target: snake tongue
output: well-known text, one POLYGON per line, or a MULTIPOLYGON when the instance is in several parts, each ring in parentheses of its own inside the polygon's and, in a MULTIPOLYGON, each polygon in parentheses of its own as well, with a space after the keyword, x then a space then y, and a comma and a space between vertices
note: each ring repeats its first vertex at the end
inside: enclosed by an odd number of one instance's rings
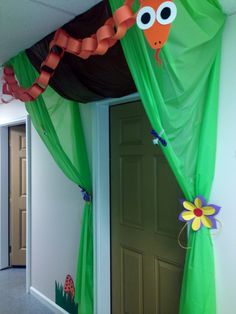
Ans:
POLYGON ((156 51, 155 58, 157 63, 160 64, 162 63, 161 59, 159 59, 160 48, 158 49, 156 49, 156 51))

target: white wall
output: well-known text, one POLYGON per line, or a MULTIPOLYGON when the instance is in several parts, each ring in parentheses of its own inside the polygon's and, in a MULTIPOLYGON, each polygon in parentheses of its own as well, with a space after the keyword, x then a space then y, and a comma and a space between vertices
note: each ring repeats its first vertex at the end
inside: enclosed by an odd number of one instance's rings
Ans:
POLYGON ((213 237, 215 245, 216 276, 217 292, 217 313, 220 314, 236 313, 236 299, 235 295, 236 287, 236 229, 235 225, 236 217, 236 203, 235 199, 236 191, 236 15, 228 17, 225 27, 223 39, 222 64, 221 71, 220 96, 219 114, 218 137, 216 167, 215 177, 211 197, 211 201, 222 206, 221 212, 218 217, 222 224, 222 228, 217 235, 213 237))
MULTIPOLYGON (((31 282, 31 286, 50 299, 54 302, 55 280, 63 284, 67 274, 71 274, 75 280, 78 250, 80 237, 81 216, 84 204, 80 190, 77 186, 65 177, 52 158, 32 126, 31 141, 31 150, 32 180, 31 184, 32 196, 31 202, 32 212, 32 252, 31 259, 32 269, 31 274, 32 278, 31 282)), ((21 120, 26 117, 26 112, 24 104, 18 101, 14 101, 8 104, 4 104, 0 105, 0 125, 11 123, 12 121, 21 120)), ((7 169, 1 177, 2 181, 0 192, 0 205, 2 210, 0 216, 0 231, 4 232, 7 223, 8 209, 7 203, 1 203, 1 195, 6 194, 8 189, 6 180, 7 174, 7 169)), ((87 146, 91 156, 91 124, 83 121, 91 121, 91 110, 90 106, 82 107, 82 120, 86 128, 86 136, 87 146)), ((8 263, 6 254, 2 257, 0 253, 0 263, 6 267, 8 263)), ((5 239, 1 238, 0 246, 8 247, 8 240, 6 236, 5 239)), ((1 147, 2 142, 1 131, 0 133, 0 161, 2 151, 1 147)), ((0 168, 0 176, 4 169, 0 168)), ((3 128, 6 133, 8 128, 3 128)))
MULTIPOLYGON (((81 217, 83 210, 84 202, 81 195, 80 189, 66 177, 58 167, 45 146, 34 129, 32 129, 32 151, 31 155, 32 163, 32 286, 52 300, 54 301, 55 280, 64 284, 65 277, 68 273, 75 279, 80 236, 81 217)), ((91 105, 80 105, 82 123, 85 129, 85 136, 89 158, 90 166, 92 161, 92 113, 91 105)))
POLYGON ((34 129, 32 131, 32 286, 51 299, 54 300, 55 279, 64 284, 65 277, 69 273, 74 279, 76 272, 77 256, 79 244, 80 234, 81 215, 84 203, 81 196, 80 189, 66 177, 58 167, 50 155, 45 146, 34 129))
POLYGON ((231 15, 236 13, 236 1, 234 0, 219 0, 219 2, 220 2, 225 13, 231 15))
MULTIPOLYGON (((23 103, 19 101, 13 101, 7 104, 0 104, 0 125, 10 123, 11 121, 16 120, 24 119, 26 115, 26 112, 25 107, 23 103)), ((0 87, 1 89, 1 84, 0 87)))

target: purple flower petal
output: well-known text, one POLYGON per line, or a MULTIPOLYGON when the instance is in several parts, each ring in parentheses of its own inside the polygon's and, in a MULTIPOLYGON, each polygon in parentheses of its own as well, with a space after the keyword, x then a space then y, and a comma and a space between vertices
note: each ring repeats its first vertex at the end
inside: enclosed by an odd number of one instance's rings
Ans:
POLYGON ((217 229, 217 226, 216 221, 213 216, 207 216, 208 219, 209 217, 210 222, 211 220, 212 225, 211 229, 217 229))
POLYGON ((215 213, 212 215, 210 216, 214 216, 218 214, 221 208, 222 207, 212 204, 207 205, 210 206, 214 208, 215 209, 215 213))
POLYGON ((181 205, 182 207, 183 205, 183 204, 185 200, 186 199, 181 199, 179 200, 181 205))

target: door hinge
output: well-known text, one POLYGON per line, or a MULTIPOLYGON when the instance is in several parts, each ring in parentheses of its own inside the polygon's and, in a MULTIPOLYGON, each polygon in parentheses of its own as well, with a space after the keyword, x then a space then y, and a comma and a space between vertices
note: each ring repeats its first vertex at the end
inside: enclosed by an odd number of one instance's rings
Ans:
POLYGON ((10 245, 9 244, 9 252, 10 254, 12 249, 10 245))

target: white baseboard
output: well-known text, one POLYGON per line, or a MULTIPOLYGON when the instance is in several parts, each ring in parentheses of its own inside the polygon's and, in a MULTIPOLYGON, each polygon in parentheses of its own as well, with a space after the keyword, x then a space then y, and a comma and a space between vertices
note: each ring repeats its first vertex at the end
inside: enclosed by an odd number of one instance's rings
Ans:
POLYGON ((31 294, 37 298, 38 300, 49 308, 56 314, 68 314, 68 312, 63 309, 54 302, 40 292, 36 289, 32 287, 30 287, 30 294, 31 294))

